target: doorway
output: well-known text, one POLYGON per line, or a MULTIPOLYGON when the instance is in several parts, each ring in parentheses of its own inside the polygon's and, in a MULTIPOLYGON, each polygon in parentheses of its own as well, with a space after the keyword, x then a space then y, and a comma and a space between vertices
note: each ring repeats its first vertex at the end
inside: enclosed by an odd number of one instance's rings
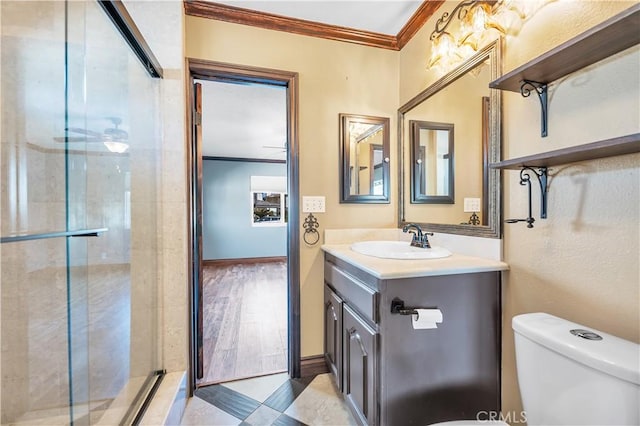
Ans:
POLYGON ((285 370, 292 377, 300 377, 299 259, 297 104, 297 74, 288 72, 189 59, 191 107, 189 112, 192 131, 190 135, 191 203, 191 310, 192 314, 190 388, 285 370), (225 123, 218 123, 218 145, 215 151, 203 144, 203 129, 210 117, 208 111, 233 109, 233 99, 247 102, 246 93, 258 93, 258 98, 281 98, 282 136, 272 135, 265 123, 275 122, 259 113, 254 118, 248 108, 238 108, 247 114, 226 115, 225 121, 240 120, 231 131, 223 129, 225 123), (241 141, 220 135, 231 134, 245 141, 251 140, 250 131, 259 133, 258 142, 239 151, 241 141), (210 97, 212 93, 226 105, 212 103, 210 97), (249 125, 254 119, 264 124, 255 126, 249 125))

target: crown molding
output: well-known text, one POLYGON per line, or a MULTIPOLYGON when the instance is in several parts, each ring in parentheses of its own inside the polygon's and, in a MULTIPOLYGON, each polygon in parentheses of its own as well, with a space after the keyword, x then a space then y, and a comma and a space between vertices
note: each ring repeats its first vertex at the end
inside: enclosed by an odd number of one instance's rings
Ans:
POLYGON ((185 1, 185 11, 187 15, 196 16, 239 24, 309 36, 353 43, 393 50, 398 50, 395 36, 320 23, 298 19, 236 7, 198 0, 185 1))
POLYGON ((398 50, 401 50, 411 39, 424 25, 429 18, 437 11, 444 2, 444 0, 425 0, 399 32, 396 37, 396 43, 398 46, 398 50))
POLYGON ((443 0, 424 1, 423 3, 396 36, 344 27, 298 19, 200 0, 184 0, 185 13, 188 15, 279 31, 358 44, 373 47, 399 51, 415 34, 442 4, 443 0))

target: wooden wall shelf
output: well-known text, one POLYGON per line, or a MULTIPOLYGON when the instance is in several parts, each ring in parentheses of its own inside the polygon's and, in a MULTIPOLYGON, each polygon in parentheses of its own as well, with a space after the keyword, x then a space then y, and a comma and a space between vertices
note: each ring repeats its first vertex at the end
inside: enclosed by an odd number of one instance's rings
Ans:
MULTIPOLYGON (((518 92, 524 97, 528 97, 534 92, 541 103, 541 137, 547 137, 548 108, 547 85, 552 82, 640 43, 640 2, 632 7, 592 28, 495 80, 489 84, 489 88, 518 92)), ((490 164, 490 168, 520 170, 520 185, 526 186, 528 191, 528 217, 523 219, 506 219, 507 223, 527 222, 527 228, 533 228, 534 219, 532 215, 532 177, 536 178, 540 188, 540 219, 547 218, 547 195, 548 167, 563 164, 640 152, 640 132, 615 138, 508 160, 490 164)))
POLYGON ((531 81, 547 84, 635 45, 640 43, 640 3, 639 3, 551 50, 497 79, 490 83, 489 88, 519 92, 523 81, 531 81))
POLYGON ((490 168, 520 170, 520 185, 526 186, 528 191, 528 217, 523 219, 506 219, 506 223, 526 222, 528 228, 533 228, 535 220, 532 215, 532 177, 535 177, 539 185, 540 193, 540 219, 547 218, 548 167, 551 166, 628 154, 640 152, 640 132, 629 135, 595 142, 533 155, 521 157, 490 164, 490 168))
POLYGON ((488 84, 490 88, 518 92, 524 97, 528 97, 535 92, 541 104, 541 137, 547 137, 548 114, 547 85, 569 74, 600 61, 608 57, 640 43, 640 2, 628 9, 549 51, 488 84))
POLYGON ((490 167, 496 169, 512 169, 516 170, 525 167, 547 167, 570 163, 614 156, 636 153, 640 152, 640 133, 636 133, 629 135, 590 143, 532 155, 506 160, 499 162, 490 164, 490 167))

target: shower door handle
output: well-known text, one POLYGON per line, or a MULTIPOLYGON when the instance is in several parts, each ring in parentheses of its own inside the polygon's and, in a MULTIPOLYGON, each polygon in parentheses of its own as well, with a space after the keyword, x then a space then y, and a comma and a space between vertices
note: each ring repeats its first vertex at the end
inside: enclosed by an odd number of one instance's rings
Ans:
POLYGON ((67 231, 32 234, 21 234, 10 236, 0 238, 0 243, 6 243, 26 241, 52 238, 71 237, 98 237, 102 233, 108 231, 108 228, 93 228, 91 229, 84 229, 71 231, 67 231))
POLYGON ((101 235, 104 232, 108 231, 108 228, 101 228, 97 229, 93 229, 77 231, 77 232, 70 235, 68 236, 73 237, 97 237, 101 235))

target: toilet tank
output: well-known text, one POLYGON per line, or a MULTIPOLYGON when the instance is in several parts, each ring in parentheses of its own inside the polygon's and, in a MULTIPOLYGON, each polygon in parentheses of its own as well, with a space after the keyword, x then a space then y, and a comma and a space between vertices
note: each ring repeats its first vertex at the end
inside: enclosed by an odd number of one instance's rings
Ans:
POLYGON ((546 425, 640 425, 640 345, 616 337, 545 313, 531 313, 514 317, 512 323, 514 331, 518 379, 523 405, 529 426, 546 425), (581 334, 587 338, 572 334, 571 330, 584 330, 581 334))

